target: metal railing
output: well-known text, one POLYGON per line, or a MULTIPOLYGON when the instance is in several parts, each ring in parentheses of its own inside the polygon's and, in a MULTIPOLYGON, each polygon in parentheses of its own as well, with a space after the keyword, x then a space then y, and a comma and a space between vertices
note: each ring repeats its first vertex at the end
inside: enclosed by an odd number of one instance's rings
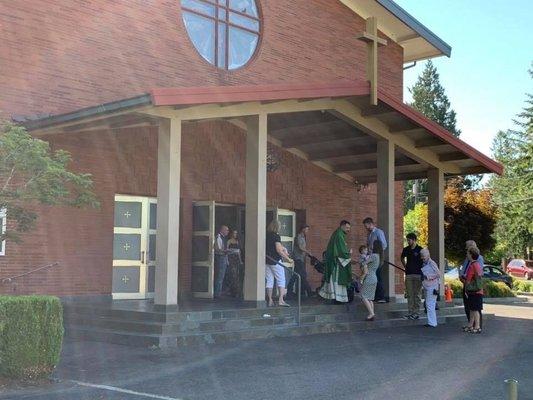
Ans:
POLYGON ((405 275, 406 271, 405 269, 398 266, 388 261, 385 261, 383 262, 391 266, 392 266, 397 269, 401 271, 402 271, 405 275))
POLYGON ((0 282, 2 284, 8 284, 12 283, 17 279, 46 269, 54 267, 60 264, 58 263, 60 262, 55 262, 53 263, 38 267, 34 269, 18 275, 1 279, 0 282))
POLYGON ((279 261, 272 258, 267 255, 266 258, 270 261, 279 266, 283 267, 285 271, 288 271, 291 275, 295 275, 297 278, 298 285, 297 292, 297 315, 296 317, 297 321, 296 321, 298 326, 302 325, 301 324, 301 275, 297 273, 291 268, 288 267, 279 261))

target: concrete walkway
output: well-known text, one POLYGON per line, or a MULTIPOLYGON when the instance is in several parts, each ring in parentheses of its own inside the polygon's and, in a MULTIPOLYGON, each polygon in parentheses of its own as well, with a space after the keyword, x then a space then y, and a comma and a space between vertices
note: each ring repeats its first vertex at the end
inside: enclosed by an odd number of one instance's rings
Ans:
POLYGON ((533 399, 533 308, 531 304, 522 306, 488 305, 486 310, 501 315, 487 322, 483 335, 472 335, 461 333, 458 324, 441 326, 437 328, 409 327, 392 330, 381 329, 363 332, 283 338, 163 351, 87 342, 65 344, 62 362, 54 375, 60 381, 37 389, 10 390, 0 394, 0 399, 79 400, 110 399, 132 400, 155 399, 219 399, 223 400, 258 399, 374 399, 408 400, 469 399, 504 399, 503 380, 512 377, 520 381, 520 400, 533 399))

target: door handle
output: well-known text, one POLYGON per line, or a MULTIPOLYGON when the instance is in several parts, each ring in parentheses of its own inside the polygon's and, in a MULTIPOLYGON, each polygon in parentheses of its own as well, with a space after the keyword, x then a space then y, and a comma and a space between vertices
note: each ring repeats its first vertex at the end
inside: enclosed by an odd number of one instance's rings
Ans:
POLYGON ((145 264, 145 251, 141 251, 141 264, 145 264))

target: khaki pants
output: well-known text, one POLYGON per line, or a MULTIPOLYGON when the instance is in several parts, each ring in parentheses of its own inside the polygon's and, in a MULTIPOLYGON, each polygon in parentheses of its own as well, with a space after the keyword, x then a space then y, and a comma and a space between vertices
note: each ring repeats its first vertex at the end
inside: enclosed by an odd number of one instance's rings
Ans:
POLYGON ((422 283, 420 275, 406 275, 405 280, 405 284, 408 303, 409 314, 419 314, 419 310, 421 301, 421 291, 422 283))

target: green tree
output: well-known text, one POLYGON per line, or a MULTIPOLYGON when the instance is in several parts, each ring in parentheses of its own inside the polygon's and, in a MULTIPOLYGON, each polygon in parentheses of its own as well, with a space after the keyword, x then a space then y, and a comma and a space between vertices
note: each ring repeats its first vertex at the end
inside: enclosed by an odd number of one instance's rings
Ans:
MULTIPOLYGON (((409 88, 413 100, 410 105, 425 116, 443 127, 455 136, 459 138, 461 132, 457 125, 456 112, 451 108, 451 104, 440 81, 439 73, 431 60, 429 60, 413 87, 409 88)), ((418 201, 423 202, 427 200, 427 180, 425 179, 407 181, 405 185, 404 208, 405 212, 413 208, 418 201)), ((463 177, 460 183, 466 190, 473 189, 479 182, 482 177, 474 175, 473 176, 463 177)))
POLYGON ((412 95, 413 101, 410 105, 427 117, 440 125, 459 138, 461 131, 457 128, 456 113, 452 108, 444 88, 441 84, 438 71, 430 59, 425 65, 425 68, 412 88, 409 88, 409 91, 412 95))
POLYGON ((70 154, 63 150, 52 151, 48 143, 42 140, 32 137, 23 127, 0 121, 0 208, 6 211, 9 227, 6 233, 0 235, 0 240, 7 238, 16 241, 20 240, 21 233, 29 231, 34 227, 37 217, 34 209, 36 205, 68 205, 77 207, 86 206, 98 207, 99 203, 92 191, 93 182, 90 174, 72 172, 68 168, 71 158, 70 154))
MULTIPOLYGON (((493 188, 495 200, 499 207, 499 215, 495 235, 501 248, 507 249, 507 256, 525 256, 528 247, 533 247, 533 95, 528 93, 525 107, 515 120, 516 128, 498 132, 493 141, 492 149, 494 156, 504 167, 503 176, 493 176, 489 185, 493 188)), ((529 70, 532 78, 533 78, 533 70, 529 70)))
POLYGON ((491 191, 486 189, 480 190, 470 190, 466 191, 461 187, 457 185, 451 185, 446 188, 444 197, 445 207, 445 254, 447 259, 457 264, 464 260, 465 254, 465 242, 468 240, 474 240, 483 255, 494 249, 495 241, 493 235, 496 223, 496 218, 497 208, 493 201, 492 195, 491 191))
POLYGON ((427 247, 428 243, 428 205, 424 203, 419 203, 414 206, 414 208, 408 211, 404 218, 404 234, 415 233, 418 239, 418 243, 423 247, 427 247))

